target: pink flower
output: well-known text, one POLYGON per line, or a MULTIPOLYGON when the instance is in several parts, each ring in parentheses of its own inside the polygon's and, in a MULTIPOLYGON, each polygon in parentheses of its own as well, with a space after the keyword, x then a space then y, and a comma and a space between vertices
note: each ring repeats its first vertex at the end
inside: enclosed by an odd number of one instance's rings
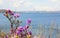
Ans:
POLYGON ((9 10, 6 10, 7 13, 11 13, 13 11, 9 10))
POLYGON ((12 34, 12 31, 10 29, 10 34, 12 34))
POLYGON ((37 36, 32 37, 35 38, 37 38, 37 36))
POLYGON ((20 34, 20 33, 17 29, 16 34, 20 34))
POLYGON ((21 15, 17 14, 14 14, 14 17, 19 17, 21 15))
POLYGON ((28 19, 26 23, 29 24, 31 23, 31 19, 28 19))
POLYGON ((8 38, 7 34, 5 38, 8 38))
POLYGON ((13 15, 15 14, 10 10, 6 10, 6 13, 10 13, 8 14, 13 15))
POLYGON ((28 31, 28 34, 32 35, 32 32, 30 31, 28 31))
POLYGON ((22 32, 24 30, 23 27, 19 26, 18 28, 19 32, 22 32))
POLYGON ((23 28, 22 26, 19 26, 18 29, 19 30, 23 28))
POLYGON ((26 30, 30 27, 27 25, 25 27, 24 25, 24 30, 26 30))

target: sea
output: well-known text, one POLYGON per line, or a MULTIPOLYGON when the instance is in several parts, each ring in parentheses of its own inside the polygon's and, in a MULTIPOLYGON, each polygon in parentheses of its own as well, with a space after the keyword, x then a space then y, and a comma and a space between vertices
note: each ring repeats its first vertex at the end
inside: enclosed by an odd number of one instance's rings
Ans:
MULTIPOLYGON (((46 35, 47 34, 48 36, 50 26, 53 25, 54 25, 53 28, 55 29, 53 35, 54 33, 54 38, 57 32, 56 28, 57 29, 60 29, 60 13, 58 12, 53 13, 55 12, 22 12, 24 13, 20 12, 22 13, 18 12, 20 15, 20 16, 21 17, 17 18, 23 22, 19 25, 24 26, 26 25, 26 21, 27 19, 31 19, 31 21, 32 21, 30 26, 31 26, 30 30, 32 31, 33 35, 37 35, 41 33, 39 32, 44 32, 42 33, 46 35), (43 31, 44 28, 45 31, 43 31), (41 29, 43 30, 40 30, 41 29)), ((4 13, 0 13, 0 30, 1 30, 6 33, 9 33, 10 29, 10 23, 8 19, 4 16, 4 13)))

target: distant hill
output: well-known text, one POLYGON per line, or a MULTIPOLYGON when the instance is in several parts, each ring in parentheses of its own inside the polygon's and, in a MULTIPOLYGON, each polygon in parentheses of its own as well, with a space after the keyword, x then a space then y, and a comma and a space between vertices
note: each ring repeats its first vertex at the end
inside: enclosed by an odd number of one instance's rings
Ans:
POLYGON ((7 11, 4 9, 0 9, 0 13, 3 12, 7 11))
MULTIPOLYGON (((0 13, 2 13, 6 12, 6 9, 0 9, 0 13)), ((13 10, 12 12, 14 12, 13 10)))
MULTIPOLYGON (((19 13, 60 13, 60 11, 14 11, 12 12, 19 13)), ((7 10, 5 9, 0 9, 0 14, 2 12, 3 13, 7 10)))

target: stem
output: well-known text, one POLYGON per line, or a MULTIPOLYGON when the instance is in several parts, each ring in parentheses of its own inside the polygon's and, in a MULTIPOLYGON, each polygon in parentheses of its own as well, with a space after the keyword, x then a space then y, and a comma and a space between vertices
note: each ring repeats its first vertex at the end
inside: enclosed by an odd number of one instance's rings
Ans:
POLYGON ((11 24, 11 28, 13 28, 13 23, 12 23, 10 18, 8 18, 11 24))
POLYGON ((7 17, 10 22, 11 26, 11 30, 13 34, 13 23, 9 17, 7 17))

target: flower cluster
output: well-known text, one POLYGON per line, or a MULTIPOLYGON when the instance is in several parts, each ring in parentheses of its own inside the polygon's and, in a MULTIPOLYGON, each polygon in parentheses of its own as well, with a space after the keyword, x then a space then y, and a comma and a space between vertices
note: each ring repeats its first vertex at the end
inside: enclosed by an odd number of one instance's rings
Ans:
POLYGON ((13 15, 15 17, 19 17, 21 15, 17 14, 16 14, 10 10, 6 10, 6 14, 5 12, 4 16, 13 15))
POLYGON ((27 30, 29 28, 25 27, 27 26, 23 27, 19 26, 16 31, 16 33, 19 37, 19 34, 21 38, 31 38, 32 33, 30 32, 32 31, 27 30), (25 28, 26 28, 27 28, 26 30, 25 28))
MULTIPOLYGON (((32 33, 33 32, 29 31, 28 27, 29 28, 31 23, 31 19, 29 19, 25 22, 28 23, 26 25, 22 27, 23 26, 19 26, 20 22, 21 21, 17 20, 18 17, 20 17, 20 15, 11 11, 12 10, 6 10, 6 13, 3 15, 6 16, 8 18, 11 24, 11 37, 10 38, 28 38, 32 38, 32 33), (16 26, 16 28, 13 27, 14 23, 16 26), (15 19, 13 19, 14 17, 15 19)), ((6 36, 6 38, 9 38, 9 37, 10 36, 6 36)))

